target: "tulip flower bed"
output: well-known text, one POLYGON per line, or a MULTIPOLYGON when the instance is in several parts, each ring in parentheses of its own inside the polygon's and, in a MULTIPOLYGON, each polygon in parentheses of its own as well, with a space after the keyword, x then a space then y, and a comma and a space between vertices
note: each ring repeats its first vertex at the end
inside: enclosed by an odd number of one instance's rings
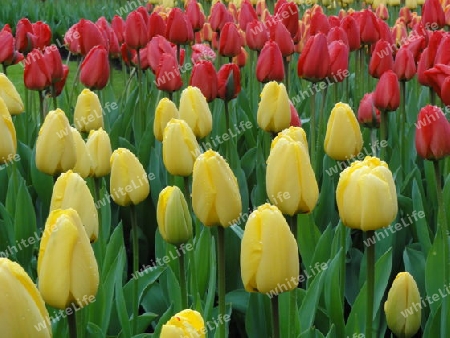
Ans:
POLYGON ((119 2, 113 4, 89 1, 83 6, 48 0, 42 4, 17 1, 18 12, 8 3, 0 11, 0 194, 0 324, 2 337, 273 337, 450 337, 447 319, 450 313, 450 264, 448 235, 450 192, 450 123, 448 119, 450 87, 449 32, 450 2, 439 0, 360 3, 322 1, 320 5, 301 1, 206 3, 190 0, 176 8, 173 3, 119 2))

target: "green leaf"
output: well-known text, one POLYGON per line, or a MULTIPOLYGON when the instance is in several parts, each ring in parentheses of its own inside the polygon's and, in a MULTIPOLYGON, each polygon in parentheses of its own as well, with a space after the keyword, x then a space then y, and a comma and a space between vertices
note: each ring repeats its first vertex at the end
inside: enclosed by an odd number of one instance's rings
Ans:
MULTIPOLYGON (((131 337, 131 330, 130 319, 128 315, 124 295, 122 284, 122 271, 118 270, 117 269, 115 277, 115 302, 120 324, 124 333, 126 337, 131 337)), ((123 265, 125 258, 125 251, 123 248, 119 253, 119 261, 118 265, 123 265)))
MULTIPOLYGON (((441 232, 438 232, 436 236, 433 244, 429 252, 426 260, 425 271, 425 276, 426 294, 430 296, 435 294, 439 294, 439 290, 444 289, 444 271, 443 267, 444 261, 444 242, 441 235, 441 232)), ((441 303, 442 299, 440 298, 436 301, 430 302, 430 308, 432 313, 435 314, 437 310, 441 303)))
POLYGON ((246 316, 245 322, 247 337, 269 338, 272 330, 272 317, 271 312, 270 299, 265 294, 255 293, 250 293, 248 309, 246 316))
POLYGON ((319 239, 321 235, 314 222, 312 214, 307 215, 305 214, 298 214, 298 244, 300 252, 303 262, 304 266, 309 267, 313 262, 313 256, 319 239))
POLYGON ((300 330, 301 332, 310 328, 313 326, 318 304, 320 299, 320 296, 322 292, 325 273, 321 270, 306 291, 306 294, 301 305, 299 312, 301 314, 300 319, 300 330))
POLYGON ((413 210, 418 212, 418 217, 413 224, 416 233, 422 248, 422 250, 425 256, 428 255, 430 248, 431 248, 430 231, 427 220, 426 220, 424 211, 424 207, 422 201, 422 197, 420 193, 418 185, 416 179, 413 182, 412 194, 413 204, 413 210), (420 217, 422 214, 424 217, 420 217))

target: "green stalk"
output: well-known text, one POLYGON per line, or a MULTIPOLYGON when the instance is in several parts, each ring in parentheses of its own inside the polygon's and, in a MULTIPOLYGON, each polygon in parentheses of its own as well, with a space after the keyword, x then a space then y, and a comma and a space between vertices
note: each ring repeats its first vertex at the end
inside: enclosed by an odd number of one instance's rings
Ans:
POLYGON ((77 338, 77 329, 76 314, 77 313, 73 312, 71 314, 67 316, 68 320, 69 336, 71 338, 77 338))
POLYGON ((52 84, 51 89, 52 98, 53 102, 54 110, 56 110, 58 106, 57 104, 57 100, 55 86, 53 85, 52 84))
POLYGON ((286 89, 289 96, 290 81, 289 62, 289 61, 287 57, 286 56, 283 60, 284 62, 285 80, 286 89))
POLYGON ((401 95, 400 118, 400 162, 402 166, 402 167, 406 172, 406 161, 405 157, 406 147, 405 137, 406 137, 405 133, 406 115, 406 82, 404 81, 400 81, 401 95))
MULTIPOLYGON (((185 259, 185 254, 181 254, 180 256, 179 254, 180 284, 182 300, 182 308, 187 310, 188 306, 188 300, 187 285, 186 280, 185 259)), ((178 252, 182 252, 182 248, 179 248, 178 252)))
POLYGON ((430 104, 434 106, 435 104, 436 106, 436 94, 433 89, 432 87, 429 87, 430 103, 430 104))
MULTIPOLYGON (((132 204, 130 207, 131 214, 132 236, 133 265, 133 272, 136 273, 139 268, 139 251, 138 232, 138 228, 137 224, 136 215, 135 205, 132 204)), ((133 335, 137 334, 137 320, 139 307, 138 298, 138 281, 134 279, 133 284, 133 324, 132 329, 133 335)))
MULTIPOLYGON (((325 86, 325 87, 323 91, 322 102, 319 113, 319 131, 317 136, 316 149, 316 158, 317 162, 316 165, 320 167, 321 167, 322 163, 320 163, 319 158, 318 160, 319 150, 319 144, 323 144, 324 136, 324 128, 325 130, 324 121, 324 113, 326 101, 327 94, 328 90, 328 86, 325 86)), ((316 171, 320 168, 314 167, 316 173, 316 177, 319 177, 319 173, 316 171)))
MULTIPOLYGON (((387 124, 388 112, 384 110, 381 111, 380 130, 380 136, 381 140, 380 144, 383 141, 387 141, 387 124)), ((386 161, 386 148, 388 147, 381 147, 380 152, 380 159, 384 161, 386 161)))
MULTIPOLYGON (((295 334, 295 327, 296 313, 295 309, 297 308, 297 289, 295 289, 290 291, 290 301, 289 308, 290 306, 289 315, 289 337, 293 337, 295 334)), ((296 241, 297 243, 297 214, 292 215, 294 216, 289 217, 290 223, 290 227, 296 241)))
MULTIPOLYGON (((98 203, 100 199, 100 192, 102 184, 102 178, 96 177, 94 177, 94 192, 95 202, 97 202, 98 203)), ((102 228, 102 219, 101 208, 99 208, 98 211, 98 218, 99 232, 99 236, 100 236, 102 228)))
POLYGON ((39 101, 39 110, 41 122, 41 127, 44 122, 45 118, 44 107, 44 100, 43 93, 40 89, 40 91, 38 91, 39 101))
MULTIPOLYGON (((374 288, 375 266, 375 243, 367 247, 367 296, 366 325, 366 329, 365 338, 372 338, 373 309, 374 297, 374 288)), ((374 230, 370 230, 366 232, 365 231, 366 239, 370 238, 374 236, 374 230)))
POLYGON ((444 262, 443 266, 444 270, 444 285, 446 285, 448 280, 448 256, 449 252, 448 241, 448 232, 446 212, 444 202, 442 191, 442 182, 440 169, 438 160, 434 160, 433 163, 436 182, 436 189, 438 204, 438 224, 440 231, 442 238, 443 236, 444 250, 444 262))
MULTIPOLYGON (((141 138, 144 132, 146 126, 144 109, 143 108, 143 98, 144 96, 142 92, 142 74, 143 72, 141 68, 140 50, 138 48, 137 52, 138 68, 138 93, 139 99, 138 97, 139 105, 139 110, 138 114, 140 123, 139 129, 140 129, 139 137, 141 138)), ((139 141, 140 143, 140 138, 139 141)))
MULTIPOLYGON (((226 127, 226 131, 227 133, 230 127, 230 120, 229 105, 228 107, 229 102, 228 100, 224 100, 225 110, 226 127)), ((233 167, 231 161, 231 153, 229 145, 225 145, 226 151, 226 159, 231 167, 233 167)))
POLYGON ((373 127, 371 129, 371 144, 372 156, 377 157, 377 149, 376 145, 377 141, 377 128, 373 127))
POLYGON ((2 62, 3 72, 5 75, 6 77, 7 75, 7 68, 5 64, 3 63, 2 62))
MULTIPOLYGON (((218 248, 217 246, 218 254, 218 274, 219 308, 219 317, 224 318, 226 310, 225 303, 225 243, 225 229, 220 225, 216 228, 218 228, 218 248)), ((225 338, 225 324, 221 324, 218 329, 219 331, 219 338, 225 338)))
POLYGON ((271 298, 273 326, 272 324, 272 337, 274 338, 278 338, 280 337, 279 318, 279 311, 278 296, 276 295, 271 298))
POLYGON ((316 115, 315 106, 316 92, 314 89, 313 91, 310 103, 311 116, 310 117, 310 141, 311 157, 311 161, 314 172, 316 169, 316 144, 315 146, 316 140, 316 123, 315 119, 316 115))

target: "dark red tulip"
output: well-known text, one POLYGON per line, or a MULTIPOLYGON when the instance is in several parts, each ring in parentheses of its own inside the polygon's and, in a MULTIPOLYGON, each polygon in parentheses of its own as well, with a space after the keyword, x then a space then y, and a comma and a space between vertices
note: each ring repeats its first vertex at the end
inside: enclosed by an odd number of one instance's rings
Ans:
POLYGON ((192 53, 191 60, 193 64, 195 64, 203 60, 206 60, 214 62, 216 58, 216 53, 206 44, 196 44, 192 46, 192 53))
POLYGON ((392 70, 387 70, 389 71, 384 72, 377 84, 373 95, 373 99, 375 107, 382 111, 395 111, 399 107, 400 103, 400 88, 397 76, 392 70))
POLYGON ((293 2, 287 2, 282 5, 277 13, 279 18, 281 18, 281 21, 291 35, 292 40, 296 36, 299 26, 299 18, 298 5, 293 2))
POLYGON ((376 44, 370 60, 369 67, 369 73, 372 77, 376 78, 380 78, 382 74, 388 70, 393 70, 394 62, 392 54, 392 45, 387 42, 388 41, 383 40, 379 40, 376 44))
POLYGON ((57 82, 53 84, 53 93, 50 93, 51 96, 57 97, 61 94, 66 82, 69 72, 69 68, 67 65, 63 64, 62 69, 63 67, 63 77, 57 82))
POLYGON ((429 69, 424 72, 424 76, 427 78, 429 86, 433 87, 433 89, 440 98, 441 96, 441 89, 446 78, 450 76, 450 66, 441 64, 437 64, 433 66, 435 67, 429 69))
POLYGON ((218 82, 218 97, 226 101, 228 101, 237 97, 241 90, 240 71, 239 67, 236 64, 230 63, 228 64, 224 64, 220 69, 217 74, 218 82))
POLYGON ((161 57, 164 53, 168 53, 173 55, 176 59, 176 53, 173 48, 169 41, 164 37, 159 35, 152 38, 152 40, 148 43, 146 48, 147 52, 147 57, 150 67, 155 74, 160 62, 161 57))
POLYGON ((179 7, 171 9, 167 20, 166 33, 166 38, 174 44, 179 45, 188 44, 189 42, 194 40, 194 36, 192 26, 185 15, 179 7))
POLYGON ((125 28, 126 24, 124 19, 118 15, 114 15, 114 16, 111 22, 111 26, 115 33, 117 37, 119 45, 122 45, 125 41, 124 37, 125 35, 125 28))
POLYGON ((425 159, 432 160, 438 160, 447 156, 450 155, 450 125, 441 109, 435 106, 427 105, 420 110, 417 121, 416 126, 415 144, 418 155, 425 159))
POLYGON ((380 111, 374 106, 373 97, 373 93, 366 93, 361 100, 359 106, 357 115, 359 123, 360 123, 367 127, 374 128, 379 128, 380 124, 380 111))
POLYGON ((199 4, 196 0, 189 0, 186 7, 186 15, 191 25, 194 32, 200 31, 202 29, 205 22, 205 16, 199 4))
POLYGON ((33 33, 36 37, 36 39, 34 43, 34 48, 44 49, 46 46, 50 45, 51 41, 52 33, 49 25, 41 21, 37 21, 37 22, 32 24, 33 32, 33 33))
POLYGON ((362 13, 358 17, 359 21, 358 22, 360 30, 360 39, 362 44, 370 45, 376 43, 380 38, 378 21, 375 15, 371 10, 365 9, 359 13, 362 13))
POLYGON ((183 84, 180 72, 176 58, 170 53, 165 53, 161 56, 159 64, 156 70, 156 74, 155 83, 158 89, 168 92, 173 92, 179 90, 183 84))
POLYGON ((349 48, 345 43, 340 40, 331 42, 328 46, 328 52, 330 60, 330 73, 328 79, 332 82, 342 82, 349 74, 348 70, 349 54, 349 48))
POLYGON ((294 53, 294 44, 291 35, 287 29, 282 23, 278 21, 271 27, 269 31, 271 40, 275 41, 278 45, 283 56, 284 57, 288 57, 294 53))
POLYGON ((64 73, 63 69, 63 65, 61 57, 61 55, 56 45, 52 45, 47 47, 44 49, 44 58, 50 71, 51 77, 51 83, 53 84, 60 81, 63 77, 64 73))
POLYGON ((101 45, 97 45, 91 49, 85 58, 81 65, 80 76, 80 80, 83 84, 85 86, 91 89, 91 90, 96 89, 100 90, 104 88, 108 82, 110 74, 110 69, 108 57, 108 52, 106 48, 101 45))
POLYGON ((247 24, 246 31, 246 42, 248 47, 253 50, 259 51, 263 48, 265 43, 269 40, 269 33, 264 23, 256 20, 255 20, 247 24))
POLYGON ((301 127, 302 125, 301 120, 299 117, 298 113, 293 104, 289 99, 290 111, 291 115, 291 119, 290 126, 297 127, 301 127))
POLYGON ((25 62, 24 77, 24 81, 25 87, 31 90, 36 90, 41 91, 50 86, 52 82, 51 74, 51 70, 45 59, 43 52, 37 49, 33 49, 27 56, 25 62))
POLYGON ((256 76, 258 81, 263 83, 271 81, 275 81, 282 82, 285 76, 284 69, 283 57, 277 43, 273 41, 268 41, 264 46, 258 58, 256 68, 256 76))
POLYGON ((254 20, 257 20, 257 15, 254 8, 253 7, 249 0, 246 0, 242 1, 241 6, 238 17, 239 27, 244 31, 246 31, 247 25, 254 20))
POLYGON ((212 7, 211 10, 211 14, 209 18, 209 22, 213 31, 218 32, 216 31, 221 31, 224 25, 228 22, 233 22, 233 18, 232 16, 228 11, 224 4, 220 2, 216 2, 212 7))
POLYGON ((140 12, 136 11, 132 11, 127 17, 126 21, 125 30, 125 42, 129 48, 136 49, 140 49, 146 46, 149 40, 147 26, 146 22, 143 16, 140 12))
POLYGON ((432 30, 437 30, 445 26, 445 14, 441 4, 439 0, 426 0, 422 8, 422 12, 421 21, 425 28, 432 30))
POLYGON ((312 15, 311 14, 310 31, 310 35, 314 35, 320 32, 326 34, 324 35, 328 34, 328 33, 331 28, 327 17, 324 13, 320 12, 318 12, 312 15))
POLYGON ((396 56, 394 64, 394 70, 397 76, 400 81, 408 81, 413 78, 416 73, 416 66, 413 54, 409 49, 405 48, 400 48, 396 56))
POLYGON ((9 63, 13 59, 15 51, 15 46, 14 39, 12 33, 6 30, 2 30, 1 32, 0 30, 0 46, 2 46, 0 49, 0 63, 5 64, 9 63))
POLYGON ((329 44, 334 41, 338 41, 340 40, 346 44, 348 47, 349 45, 348 38, 346 33, 343 28, 339 27, 335 27, 331 28, 327 35, 327 43, 329 44))
POLYGON ((97 25, 95 25, 91 20, 81 19, 77 26, 77 30, 79 37, 80 51, 82 55, 86 55, 94 46, 100 45, 108 49, 108 44, 105 40, 102 33, 97 25))
POLYGON ((217 97, 218 87, 217 78, 217 74, 214 66, 211 61, 201 60, 194 65, 190 79, 189 84, 190 86, 194 86, 199 88, 209 103, 217 97))
POLYGON ((159 35, 164 36, 165 36, 167 27, 166 28, 166 23, 162 16, 158 13, 157 12, 153 12, 149 17, 148 26, 148 36, 150 40, 155 36, 159 35))
POLYGON ((341 28, 346 32, 348 40, 348 44, 351 51, 357 50, 361 47, 360 31, 358 22, 351 16, 347 16, 342 19, 341 24, 341 28))
POLYGON ((238 30, 235 24, 231 22, 227 22, 224 26, 220 34, 219 47, 218 52, 223 56, 232 57, 237 56, 240 52, 242 45, 241 35, 238 30))
POLYGON ((329 56, 326 36, 322 33, 319 33, 309 38, 298 60, 298 76, 313 82, 323 81, 330 73, 330 60, 329 56))
POLYGON ((16 49, 20 52, 26 54, 33 49, 37 39, 33 31, 33 27, 30 21, 26 18, 21 18, 18 22, 16 26, 15 40, 16 44, 16 49))

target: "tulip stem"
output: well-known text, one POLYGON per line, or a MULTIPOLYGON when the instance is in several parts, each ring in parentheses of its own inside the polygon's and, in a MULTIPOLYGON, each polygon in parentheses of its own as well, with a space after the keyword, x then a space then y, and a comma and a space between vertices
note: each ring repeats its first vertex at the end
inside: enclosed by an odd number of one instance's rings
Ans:
POLYGON ((272 337, 274 338, 278 338, 280 337, 279 320, 279 312, 278 295, 277 297, 276 295, 271 298, 272 312, 273 320, 272 333, 272 337))
POLYGON ((342 251, 341 266, 341 294, 342 298, 343 310, 345 307, 345 290, 346 270, 346 228, 342 222, 341 225, 341 245, 343 252, 342 251))
MULTIPOLYGON (((179 257, 180 281, 180 285, 182 297, 182 308, 187 310, 188 306, 188 296, 186 279, 185 264, 185 256, 186 255, 182 254, 179 257)), ((184 248, 180 247, 178 251, 178 252, 182 252, 184 248)))
POLYGON ((44 108, 44 100, 43 93, 42 91, 38 91, 39 101, 39 110, 41 121, 41 125, 43 124, 45 119, 44 108))
POLYGON ((314 171, 316 170, 315 166, 316 158, 316 148, 315 146, 316 140, 315 120, 316 116, 315 105, 316 95, 316 91, 313 91, 311 98, 310 105, 311 114, 310 119, 310 140, 311 158, 312 166, 314 171))
POLYGON ((137 115, 138 116, 139 126, 140 131, 139 132, 139 142, 145 130, 146 125, 145 116, 143 108, 143 100, 144 96, 142 93, 142 73, 141 64, 140 51, 138 48, 137 52, 138 68, 137 72, 138 76, 138 83, 139 111, 137 115))
POLYGON ((429 87, 430 99, 430 104, 434 106, 436 103, 436 95, 432 87, 429 87))
POLYGON ((77 338, 77 330, 76 313, 74 312, 67 316, 68 320, 69 336, 71 338, 77 338))
MULTIPOLYGON (((229 102, 228 100, 224 100, 225 110, 226 129, 226 132, 229 132, 230 128, 230 120, 229 105, 228 107, 229 102)), ((231 158, 230 147, 228 144, 224 147, 226 147, 226 159, 231 167, 233 167, 231 162, 231 158)))
MULTIPOLYGON (((225 234, 225 230, 222 226, 218 226, 218 270, 219 306, 219 316, 224 318, 226 310, 225 303, 225 234)), ((219 338, 225 338, 225 324, 219 325, 219 338)))
POLYGON ((2 62, 3 72, 5 75, 6 77, 7 75, 7 68, 5 64, 3 63, 2 62))
MULTIPOLYGON (((139 249, 138 234, 138 230, 136 218, 136 213, 135 206, 131 204, 130 208, 131 214, 132 236, 133 263, 133 273, 137 273, 139 266, 139 249)), ((133 281, 133 330, 133 334, 137 334, 137 322, 139 302, 138 301, 138 281, 137 279, 133 281)))
POLYGON ((289 79, 290 81, 289 72, 289 62, 288 57, 286 57, 283 59, 284 63, 285 79, 286 90, 289 96, 289 79))
POLYGON ((377 128, 372 127, 371 130, 371 141, 372 155, 375 157, 377 157, 377 128))
MULTIPOLYGON (((374 287, 375 265, 375 244, 373 244, 369 246, 368 245, 366 255, 367 253, 367 304, 366 327, 366 331, 365 338, 372 338, 373 309, 374 297, 374 287)), ((365 231, 366 239, 372 238, 374 235, 374 230, 365 231)))
MULTIPOLYGON (((380 119, 381 117, 380 126, 380 134, 381 142, 386 141, 387 141, 387 124, 388 112, 382 109, 380 119)), ((386 161, 386 147, 381 147, 380 152, 380 159, 384 161, 386 161)))
MULTIPOLYGON (((296 318, 297 298, 297 289, 295 289, 290 291, 289 320, 289 337, 294 337, 295 335, 295 324, 296 318)), ((289 218, 290 223, 290 227, 295 239, 295 240, 297 244, 297 229, 298 225, 297 220, 297 214, 295 214, 290 217, 289 218)))
POLYGON ((406 149, 406 144, 405 139, 406 135, 404 135, 405 131, 406 116, 405 104, 406 106, 406 82, 404 81, 400 81, 401 95, 400 117, 400 162, 404 171, 406 171, 405 154, 406 149))

